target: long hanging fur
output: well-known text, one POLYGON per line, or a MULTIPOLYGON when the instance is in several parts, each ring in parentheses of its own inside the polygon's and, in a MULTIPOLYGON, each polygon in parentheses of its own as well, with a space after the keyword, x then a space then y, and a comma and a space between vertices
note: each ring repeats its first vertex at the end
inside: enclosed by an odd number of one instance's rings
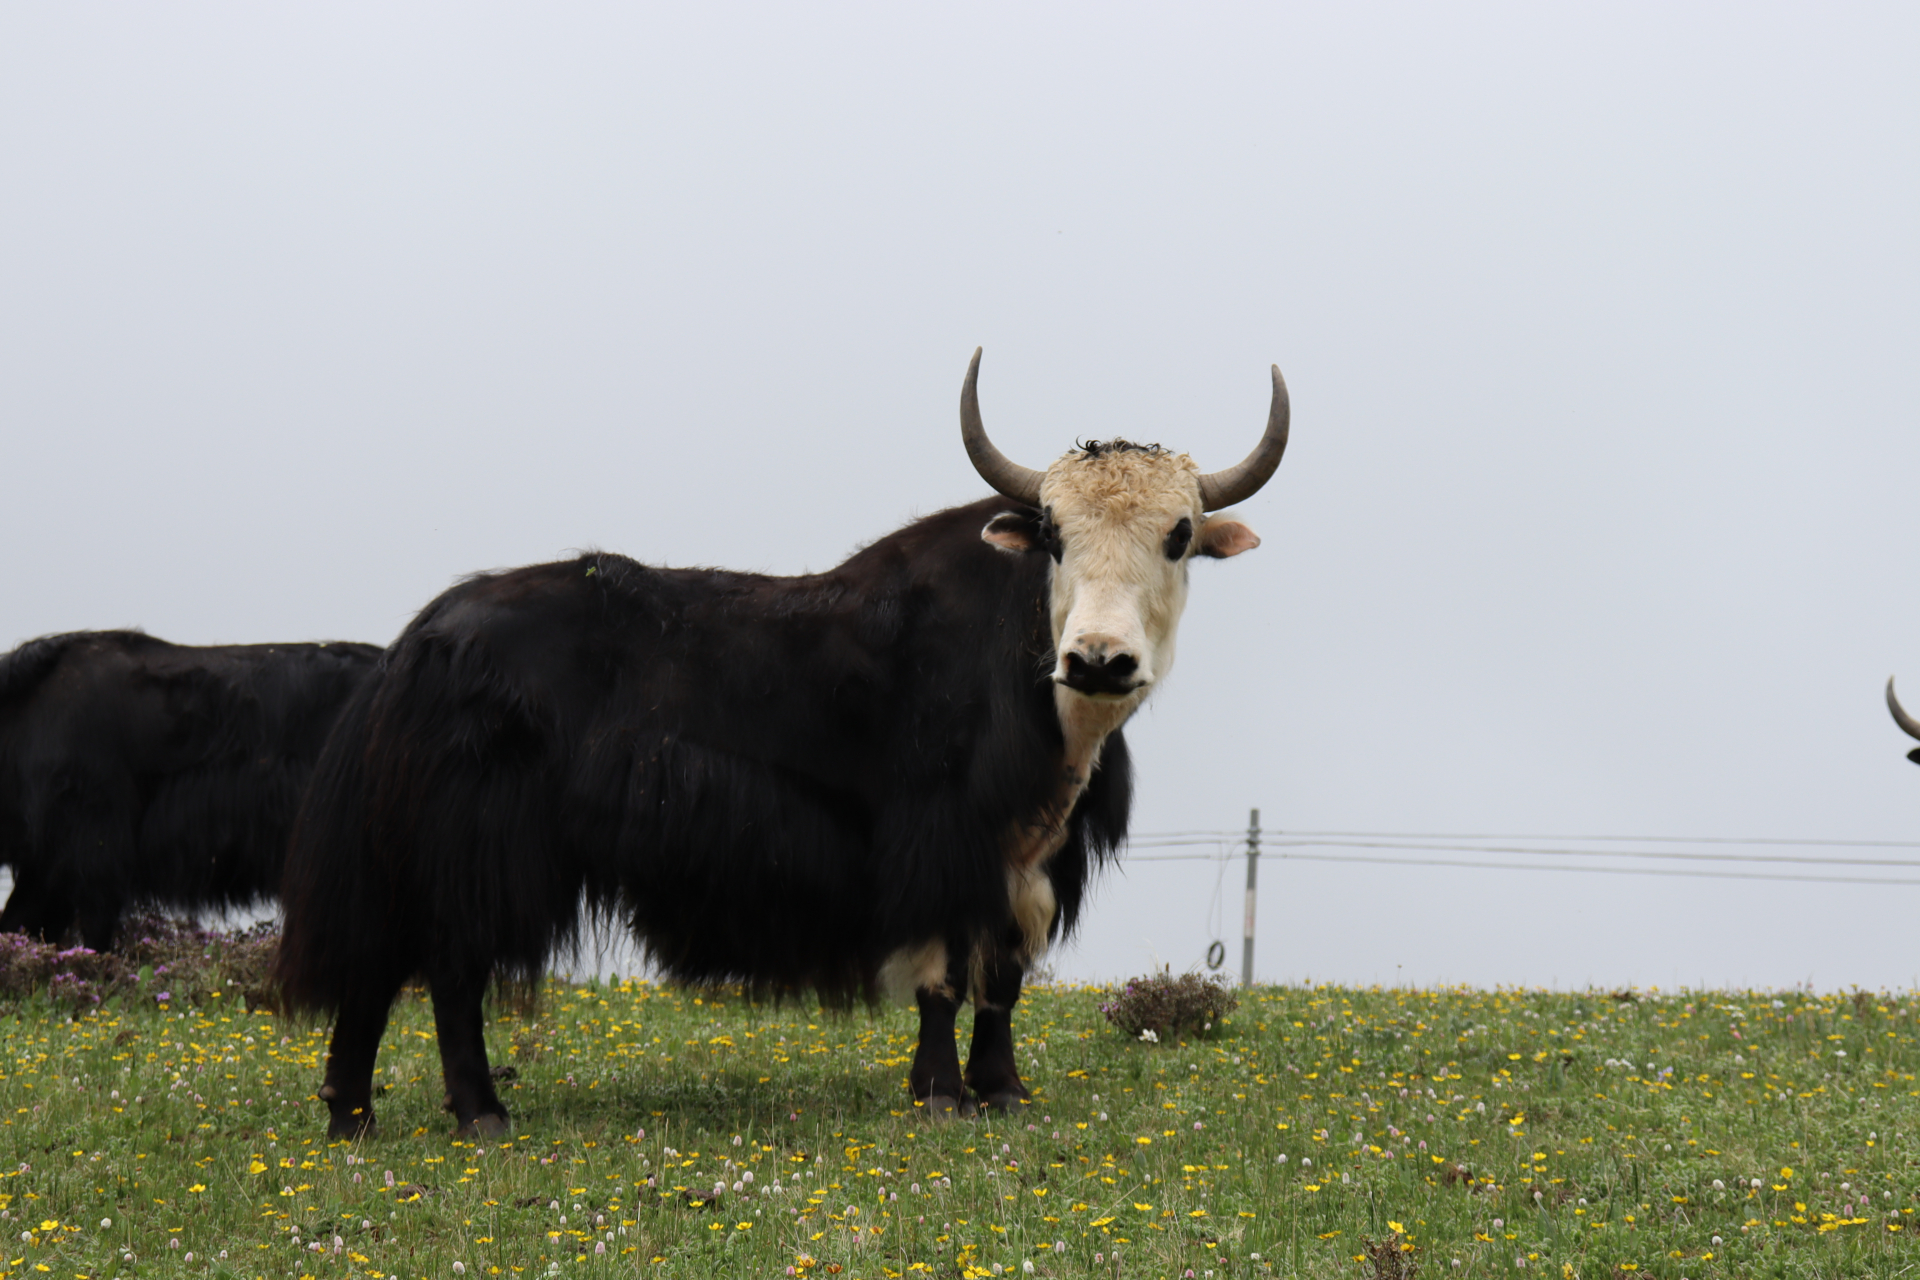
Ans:
MULTIPOLYGON (((743 983, 770 993, 813 991, 832 1004, 874 997, 881 964, 894 950, 936 939, 960 945, 1003 931, 1010 915, 1002 850, 1009 832, 1041 810, 1057 787, 1063 745, 1050 682, 1046 555, 1008 556, 980 542, 980 528, 1008 503, 997 499, 934 514, 879 540, 830 572, 794 578, 650 567, 606 553, 470 579, 430 603, 394 644, 380 673, 347 706, 321 757, 296 823, 283 890, 286 923, 277 975, 292 1006, 335 1011, 349 992, 391 986, 411 975, 529 979, 577 935, 581 903, 620 919, 674 980, 743 983)), ((1059 906, 1055 932, 1073 928, 1090 873, 1124 835, 1131 783, 1125 743, 1116 732, 1048 870, 1059 906)))
POLYGON ((69 633, 32 640, 0 658, 0 861, 12 866, 16 881, 0 926, 59 936, 77 921, 90 946, 106 946, 121 910, 138 903, 198 912, 246 906, 278 888, 287 835, 304 783, 340 705, 380 658, 378 647, 354 644, 185 647, 131 631, 69 633))

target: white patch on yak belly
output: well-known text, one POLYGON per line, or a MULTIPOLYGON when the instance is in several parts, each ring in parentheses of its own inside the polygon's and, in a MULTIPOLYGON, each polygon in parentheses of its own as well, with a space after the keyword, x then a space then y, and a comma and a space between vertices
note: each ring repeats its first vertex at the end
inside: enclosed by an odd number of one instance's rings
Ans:
POLYGON ((947 983, 948 956, 944 942, 936 940, 893 951, 882 963, 878 978, 879 987, 887 998, 899 1003, 912 1003, 916 990, 925 988, 950 997, 954 995, 947 983))

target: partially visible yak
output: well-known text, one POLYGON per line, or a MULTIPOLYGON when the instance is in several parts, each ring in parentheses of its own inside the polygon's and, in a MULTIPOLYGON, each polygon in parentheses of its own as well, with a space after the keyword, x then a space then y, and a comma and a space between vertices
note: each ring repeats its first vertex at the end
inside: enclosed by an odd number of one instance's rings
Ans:
POLYGON ((81 942, 99 951, 110 947, 122 911, 137 904, 196 911, 244 907, 278 891, 289 830, 304 786, 338 711, 376 665, 379 647, 351 643, 186 647, 129 630, 58 634, 30 641, 0 658, 0 862, 12 867, 15 885, 0 916, 0 927, 60 939, 77 925, 81 942))
MULTIPOLYGON (((1893 678, 1889 677, 1884 696, 1895 723, 1912 738, 1920 739, 1920 722, 1906 712, 1896 697, 1893 678)), ((1920 764, 1920 748, 1915 748, 1908 752, 1908 758, 1916 764, 1920 764)))
POLYGON ((341 716, 305 797, 289 852, 278 980, 291 1005, 336 1014, 322 1095, 334 1137, 370 1131, 374 1058, 399 986, 418 974, 430 983, 449 1107, 462 1134, 506 1130, 483 1044, 482 997, 491 979, 533 977, 578 928, 581 902, 624 923, 670 978, 849 1001, 912 988, 922 1016, 910 1092, 935 1114, 1025 1105, 1010 1025, 1026 968, 1075 921, 1091 871, 1114 851, 1126 831, 1131 773, 1121 727, 1169 667, 1193 558, 1233 556, 1259 543, 1245 523, 1206 513, 1251 495, 1274 473, 1286 441, 1289 402, 1277 368, 1262 443, 1237 467, 1204 475, 1185 454, 1118 441, 1080 445, 1042 472, 1015 465, 994 448, 979 419, 976 352, 962 392, 962 437, 977 470, 1001 496, 919 518, 826 572, 795 577, 652 567, 606 553, 471 578, 426 606, 341 716), (977 1007, 966 1070, 953 1044, 959 1002, 977 1007))

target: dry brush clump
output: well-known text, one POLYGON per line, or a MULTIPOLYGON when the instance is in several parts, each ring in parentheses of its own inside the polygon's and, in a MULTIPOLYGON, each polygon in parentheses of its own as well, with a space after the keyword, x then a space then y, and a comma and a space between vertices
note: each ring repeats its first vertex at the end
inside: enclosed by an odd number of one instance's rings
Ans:
POLYGON ((12 1003, 40 994, 57 1007, 77 1013, 96 1006, 127 987, 130 975, 123 962, 82 946, 64 948, 17 933, 0 934, 0 1001, 12 1003))
POLYGON ((1120 991, 1099 1007, 1106 1020, 1131 1039, 1155 1042, 1171 1037, 1198 1037, 1212 1032, 1238 1005, 1238 998, 1224 979, 1209 979, 1192 972, 1176 976, 1164 973, 1130 979, 1120 991))
POLYGON ((164 1004, 198 1005, 215 998, 241 997, 251 1009, 266 1003, 269 974, 280 931, 272 922, 224 932, 150 913, 123 921, 116 952, 96 952, 83 946, 63 947, 18 933, 0 934, 0 1003, 18 1003, 37 996, 76 1016, 123 995, 164 1004))

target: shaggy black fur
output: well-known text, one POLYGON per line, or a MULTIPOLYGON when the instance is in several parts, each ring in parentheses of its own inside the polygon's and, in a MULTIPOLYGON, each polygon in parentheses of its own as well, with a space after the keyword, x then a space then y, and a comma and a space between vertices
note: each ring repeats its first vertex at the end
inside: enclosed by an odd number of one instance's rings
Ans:
MULTIPOLYGON (((1053 701, 1045 554, 1009 555, 981 542, 982 526, 1011 504, 995 499, 931 515, 877 541, 829 573, 792 578, 650 567, 608 553, 478 577, 447 591, 413 621, 339 720, 304 800, 289 856, 279 981, 292 1004, 339 1014, 325 1089, 337 1134, 371 1125, 370 1071, 392 996, 411 975, 433 986, 451 1106, 463 1128, 504 1125, 480 1040, 480 997, 490 979, 533 977, 580 926, 580 903, 620 918, 674 980, 743 983, 767 993, 814 991, 833 1004, 874 997, 881 962, 898 948, 945 939, 964 993, 964 960, 979 948, 997 1004, 1018 999, 1020 971, 1003 953, 1011 924, 1002 851, 1008 834, 1057 794, 1064 746, 1053 701)), ((1060 905, 1054 931, 1072 929, 1090 871, 1124 836, 1131 784, 1126 744, 1114 733, 1048 872, 1060 905)), ((969 1082, 989 1098, 1022 1097, 1008 1038, 969 1082)), ((944 1054, 914 1091, 947 1099, 962 1093, 948 1015, 944 1054)))
POLYGON ((0 862, 12 866, 16 884, 0 917, 0 930, 25 930, 57 941, 77 923, 86 946, 107 949, 122 911, 136 903, 194 911, 245 906, 278 888, 287 834, 305 782, 337 711, 376 663, 382 650, 361 644, 182 647, 136 632, 85 632, 42 637, 0 657, 0 862))

